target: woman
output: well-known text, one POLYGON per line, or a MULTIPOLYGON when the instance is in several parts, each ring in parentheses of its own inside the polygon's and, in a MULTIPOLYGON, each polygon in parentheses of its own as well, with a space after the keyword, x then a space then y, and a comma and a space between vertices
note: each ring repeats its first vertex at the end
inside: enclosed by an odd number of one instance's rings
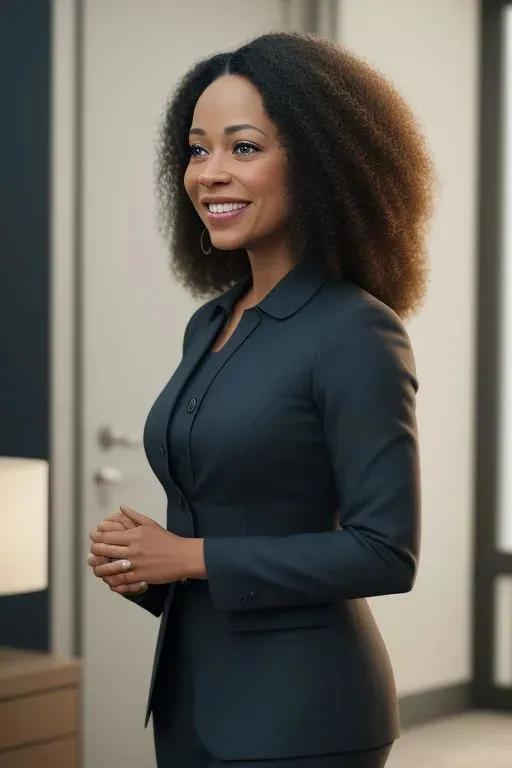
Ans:
POLYGON ((325 40, 298 34, 267 34, 230 53, 216 55, 196 65, 184 78, 166 112, 159 155, 160 201, 165 231, 171 234, 174 272, 196 293, 217 295, 194 314, 185 330, 183 360, 151 409, 145 428, 145 447, 149 462, 168 495, 167 530, 129 507, 105 519, 93 533, 89 563, 114 592, 125 595, 162 618, 148 709, 153 713, 157 765, 184 768, 286 768, 382 768, 399 730, 392 667, 365 598, 409 591, 414 584, 419 550, 419 474, 415 403, 417 384, 412 351, 402 320, 418 308, 426 284, 425 233, 430 210, 433 173, 423 139, 407 106, 383 77, 357 58, 325 40))

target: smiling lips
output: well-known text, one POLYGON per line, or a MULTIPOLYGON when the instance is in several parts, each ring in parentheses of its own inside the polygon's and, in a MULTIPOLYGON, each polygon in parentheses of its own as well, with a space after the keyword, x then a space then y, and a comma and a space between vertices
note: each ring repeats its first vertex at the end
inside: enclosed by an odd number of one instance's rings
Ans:
POLYGON ((231 220, 241 215, 250 204, 249 202, 224 202, 214 203, 210 202, 205 204, 208 210, 208 220, 214 222, 231 220))

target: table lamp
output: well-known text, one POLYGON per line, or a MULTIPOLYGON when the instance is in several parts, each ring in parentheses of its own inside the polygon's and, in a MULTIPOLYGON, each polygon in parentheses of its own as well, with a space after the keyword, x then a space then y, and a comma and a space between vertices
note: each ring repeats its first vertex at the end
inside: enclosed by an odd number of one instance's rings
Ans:
MULTIPOLYGON (((50 653, 0 647, 0 766, 36 766, 40 768, 77 768, 81 763, 81 663, 75 659, 61 659, 50 653)), ((0 457, 0 595, 17 595, 37 592, 46 589, 48 582, 48 466, 47 461, 0 457)))
POLYGON ((29 593, 44 590, 48 583, 48 464, 45 460, 5 457, 0 457, 0 596, 29 593))

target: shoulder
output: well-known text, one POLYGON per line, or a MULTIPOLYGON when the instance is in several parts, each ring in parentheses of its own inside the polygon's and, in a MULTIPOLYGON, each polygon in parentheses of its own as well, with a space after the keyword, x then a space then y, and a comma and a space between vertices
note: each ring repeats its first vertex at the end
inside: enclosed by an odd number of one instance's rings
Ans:
POLYGON ((198 329, 209 321, 213 313, 218 302, 218 297, 215 297, 198 307, 192 314, 187 323, 184 334, 183 349, 185 351, 192 337, 196 331, 198 329))
POLYGON ((406 328, 402 320, 391 308, 362 288, 347 280, 331 282, 325 286, 325 294, 321 299, 327 310, 322 327, 319 341, 320 345, 339 342, 352 343, 365 339, 369 341, 373 338, 376 343, 380 341, 384 345, 389 334, 402 338, 404 343, 410 348, 410 339, 406 328))
POLYGON ((322 293, 321 302, 327 309, 326 320, 330 321, 326 325, 338 325, 344 327, 348 324, 357 326, 361 325, 372 324, 379 321, 388 323, 399 328, 406 334, 404 323, 394 310, 364 289, 347 279, 326 282, 322 293))
POLYGON ((331 378, 355 381, 366 387, 369 381, 382 384, 387 380, 399 377, 406 377, 417 387, 415 359, 408 333, 402 320, 389 306, 348 280, 343 280, 326 286, 324 298, 327 310, 317 344, 314 366, 314 376, 318 382, 331 378))
POLYGON ((193 329, 202 322, 209 319, 215 308, 218 299, 219 298, 215 297, 200 306, 193 312, 187 324, 187 328, 193 329))

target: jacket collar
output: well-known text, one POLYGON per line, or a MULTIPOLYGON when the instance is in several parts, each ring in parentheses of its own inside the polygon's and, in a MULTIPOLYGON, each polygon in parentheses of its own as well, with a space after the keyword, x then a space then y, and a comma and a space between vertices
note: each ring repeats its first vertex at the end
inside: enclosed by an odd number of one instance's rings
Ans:
MULTIPOLYGON (((276 319, 285 319, 296 313, 306 304, 328 279, 326 268, 319 259, 309 257, 298 264, 283 277, 272 290, 256 307, 266 314, 276 319)), ((227 316, 232 310, 236 303, 252 285, 252 275, 248 274, 227 291, 216 299, 214 303, 215 309, 221 307, 227 316)))

